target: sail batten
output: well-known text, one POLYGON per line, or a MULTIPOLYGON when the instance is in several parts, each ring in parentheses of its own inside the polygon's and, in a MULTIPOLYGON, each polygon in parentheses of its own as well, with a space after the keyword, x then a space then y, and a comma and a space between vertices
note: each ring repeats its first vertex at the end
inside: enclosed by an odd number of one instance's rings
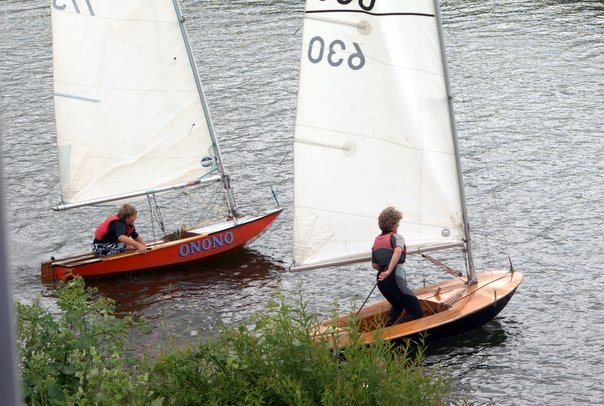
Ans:
POLYGON ((458 175, 457 154, 449 109, 449 99, 435 4, 430 0, 363 2, 355 1, 335 7, 319 0, 309 0, 306 7, 300 68, 300 80, 294 144, 294 260, 297 268, 342 261, 348 258, 365 258, 379 230, 376 217, 386 206, 395 206, 404 213, 399 232, 404 235, 408 246, 464 246, 467 240, 461 190, 458 175))

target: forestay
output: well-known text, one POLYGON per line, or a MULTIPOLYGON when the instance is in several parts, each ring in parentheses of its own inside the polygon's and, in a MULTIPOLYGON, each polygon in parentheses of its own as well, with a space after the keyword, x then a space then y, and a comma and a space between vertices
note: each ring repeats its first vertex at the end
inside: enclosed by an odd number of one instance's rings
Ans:
POLYGON ((171 0, 111 0, 61 1, 53 0, 51 4, 53 39, 54 97, 63 203, 77 203, 109 198, 113 196, 149 193, 173 186, 211 177, 218 179, 214 143, 194 63, 187 47, 177 5, 171 0))
POLYGON ((294 258, 296 268, 308 268, 368 259, 373 239, 379 232, 377 216, 385 206, 394 206, 403 212, 404 217, 399 230, 405 237, 410 249, 426 249, 461 245, 464 238, 462 199, 452 121, 448 105, 448 95, 434 0, 308 0, 304 20, 299 93, 295 132, 294 258))

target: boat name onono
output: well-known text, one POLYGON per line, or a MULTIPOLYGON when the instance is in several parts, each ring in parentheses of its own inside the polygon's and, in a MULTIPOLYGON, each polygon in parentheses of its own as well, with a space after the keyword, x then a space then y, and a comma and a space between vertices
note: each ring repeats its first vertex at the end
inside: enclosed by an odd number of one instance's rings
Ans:
POLYGON ((234 235, 232 231, 228 231, 204 239, 200 241, 196 241, 190 242, 180 245, 179 250, 179 255, 182 257, 191 255, 195 255, 200 252, 218 248, 222 247, 224 245, 229 245, 233 243, 234 239, 234 235))

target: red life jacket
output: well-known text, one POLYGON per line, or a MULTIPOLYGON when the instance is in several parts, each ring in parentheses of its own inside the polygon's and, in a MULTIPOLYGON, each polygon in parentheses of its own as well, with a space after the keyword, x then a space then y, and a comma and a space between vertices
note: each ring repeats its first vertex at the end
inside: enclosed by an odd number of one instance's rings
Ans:
MULTIPOLYGON (((111 223, 115 221, 121 221, 117 215, 113 215, 104 220, 98 227, 95 232, 95 239, 101 241, 109 232, 109 228, 111 223)), ((126 224, 126 236, 130 237, 134 229, 134 227, 130 225, 126 224)))
MULTIPOLYGON (((372 261, 378 264, 382 270, 386 269, 390 262, 394 253, 395 243, 394 232, 382 234, 375 238, 374 244, 372 248, 372 261)), ((405 262, 407 250, 406 244, 398 262, 400 264, 405 262)))

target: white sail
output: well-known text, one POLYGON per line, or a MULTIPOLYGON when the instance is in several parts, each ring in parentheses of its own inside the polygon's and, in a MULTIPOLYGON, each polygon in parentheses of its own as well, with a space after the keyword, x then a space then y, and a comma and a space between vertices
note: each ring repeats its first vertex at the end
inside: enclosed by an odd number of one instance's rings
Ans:
POLYGON ((193 62, 188 51, 177 5, 171 0, 90 0, 68 1, 51 0, 53 43, 54 98, 63 203, 77 203, 137 192, 151 192, 174 185, 206 178, 216 172, 215 148, 193 62))
POLYGON ((307 0, 304 20, 299 93, 294 142, 294 258, 296 267, 300 267, 368 259, 374 238, 379 232, 377 216, 386 206, 394 206, 404 213, 399 232, 404 235, 410 250, 462 245, 464 238, 462 194, 460 189, 455 144, 448 104, 448 95, 434 0, 363 0, 337 1, 307 0))

